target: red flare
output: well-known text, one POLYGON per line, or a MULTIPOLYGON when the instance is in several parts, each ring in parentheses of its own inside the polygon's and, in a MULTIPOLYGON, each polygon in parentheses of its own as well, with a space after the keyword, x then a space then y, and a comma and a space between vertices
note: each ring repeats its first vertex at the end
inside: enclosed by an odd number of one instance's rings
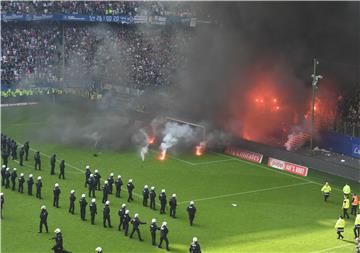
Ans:
POLYGON ((203 155, 203 150, 202 146, 198 145, 197 147, 196 145, 196 153, 195 151, 196 156, 200 156, 203 155))
POLYGON ((151 136, 152 137, 148 137, 147 140, 148 144, 154 144, 155 142, 155 137, 151 136))
POLYGON ((160 160, 165 160, 166 156, 166 150, 164 150, 166 149, 162 150, 158 158, 160 160))

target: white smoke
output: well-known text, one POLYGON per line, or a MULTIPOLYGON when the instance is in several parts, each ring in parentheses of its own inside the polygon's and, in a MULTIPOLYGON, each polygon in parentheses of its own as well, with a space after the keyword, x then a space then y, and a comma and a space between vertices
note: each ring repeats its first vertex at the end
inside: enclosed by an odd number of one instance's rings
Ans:
POLYGON ((179 140, 187 142, 191 142, 192 141, 196 138, 196 134, 194 130, 188 125, 184 124, 180 124, 173 122, 167 122, 163 131, 164 138, 163 139, 161 144, 160 145, 160 149, 163 154, 166 154, 167 150, 171 148, 176 145, 179 141, 179 140))
POLYGON ((297 150, 303 146, 308 141, 310 137, 310 133, 307 130, 300 127, 294 127, 290 134, 289 133, 288 138, 284 146, 288 151, 293 151, 297 150))
POLYGON ((143 129, 138 130, 142 133, 144 138, 143 139, 141 142, 142 144, 142 146, 140 150, 140 156, 143 162, 145 159, 145 157, 148 152, 148 150, 149 142, 148 144, 149 137, 145 130, 143 129))

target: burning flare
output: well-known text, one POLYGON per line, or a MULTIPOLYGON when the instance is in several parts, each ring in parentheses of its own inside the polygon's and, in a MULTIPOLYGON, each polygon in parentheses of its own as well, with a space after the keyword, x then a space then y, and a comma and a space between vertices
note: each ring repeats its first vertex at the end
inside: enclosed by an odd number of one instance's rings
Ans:
POLYGON ((165 160, 166 156, 166 149, 163 149, 160 153, 158 159, 161 160, 165 160))

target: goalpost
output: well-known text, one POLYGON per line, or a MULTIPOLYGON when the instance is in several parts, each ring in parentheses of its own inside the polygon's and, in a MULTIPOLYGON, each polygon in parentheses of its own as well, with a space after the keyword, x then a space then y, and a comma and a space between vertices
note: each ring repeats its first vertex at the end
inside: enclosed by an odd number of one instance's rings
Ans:
POLYGON ((176 122, 174 123, 189 125, 191 127, 200 129, 199 130, 201 135, 199 143, 201 142, 205 142, 206 140, 206 127, 202 125, 186 121, 170 117, 166 117, 165 120, 165 122, 176 122))

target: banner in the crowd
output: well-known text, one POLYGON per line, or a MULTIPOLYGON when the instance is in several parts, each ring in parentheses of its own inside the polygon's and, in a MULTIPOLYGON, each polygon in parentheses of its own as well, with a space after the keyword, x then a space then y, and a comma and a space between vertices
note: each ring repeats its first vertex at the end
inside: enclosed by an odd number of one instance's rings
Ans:
POLYGON ((355 157, 360 158, 360 145, 358 144, 353 144, 352 147, 352 155, 355 157))
POLYGON ((259 163, 260 164, 262 162, 263 156, 262 154, 257 153, 245 150, 231 147, 227 147, 224 152, 226 154, 240 158, 244 160, 250 161, 255 163, 259 163))
MULTIPOLYGON (((40 15, 24 14, 20 15, 14 14, 1 14, 1 20, 6 22, 11 21, 39 21, 43 20, 50 21, 73 21, 96 22, 104 22, 109 23, 111 22, 125 24, 133 24, 135 19, 135 18, 131 16, 107 15, 106 16, 100 15, 89 15, 71 14, 73 15, 61 14, 48 15, 46 14, 40 15)), ((139 20, 147 20, 147 18, 140 16, 139 20)))
POLYGON ((281 160, 269 157, 268 164, 269 167, 275 168, 277 169, 286 171, 290 173, 306 177, 308 173, 308 169, 307 167, 291 163, 281 160))

